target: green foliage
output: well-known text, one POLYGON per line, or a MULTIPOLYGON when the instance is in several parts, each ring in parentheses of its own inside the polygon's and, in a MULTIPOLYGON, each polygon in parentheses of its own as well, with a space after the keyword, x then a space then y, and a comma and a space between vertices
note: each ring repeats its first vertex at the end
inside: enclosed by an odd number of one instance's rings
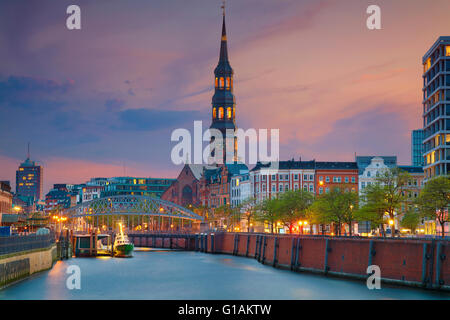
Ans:
MULTIPOLYGON (((376 179, 376 183, 366 187, 362 196, 362 201, 364 204, 357 213, 356 216, 359 221, 370 221, 373 226, 380 226, 384 234, 383 224, 386 222, 384 218, 386 212, 390 219, 394 219, 395 212, 399 212, 401 210, 401 206, 407 202, 407 198, 404 192, 411 178, 409 173, 399 168, 393 168, 383 171, 376 179)), ((391 234, 395 235, 395 228, 394 226, 391 234)))
POLYGON ((276 198, 271 198, 273 199, 267 199, 263 201, 256 212, 255 218, 256 220, 264 223, 266 222, 270 225, 271 231, 272 234, 273 232, 275 223, 279 217, 279 213, 280 199, 276 198))
POLYGON ((241 215, 241 219, 245 218, 247 222, 247 230, 249 233, 250 229, 250 224, 253 223, 256 218, 259 208, 258 206, 255 198, 250 198, 248 199, 238 206, 240 215, 241 215))
POLYGON ((337 234, 340 235, 340 227, 343 222, 349 225, 350 235, 352 234, 352 224, 355 220, 355 212, 357 211, 358 201, 358 195, 354 192, 349 192, 343 191, 343 188, 333 188, 328 192, 318 197, 313 205, 313 211, 317 216, 316 221, 322 224, 334 223, 337 227, 337 234))
POLYGON ((278 218, 284 225, 288 227, 290 232, 292 232, 292 229, 297 221, 306 219, 308 210, 313 202, 314 196, 310 192, 302 190, 296 191, 288 191, 282 194, 279 199, 278 206, 278 218))
POLYGON ((364 203, 356 213, 355 216, 356 220, 361 221, 370 221, 372 226, 379 226, 386 222, 384 220, 384 215, 388 208, 388 206, 385 200, 385 192, 383 187, 377 184, 371 184, 365 188, 362 194, 362 198, 364 203))
POLYGON ((240 208, 233 208, 228 204, 219 207, 215 209, 214 214, 214 219, 217 220, 224 220, 228 228, 229 227, 234 228, 234 226, 239 225, 240 219, 240 208))
POLYGON ((400 225, 404 228, 410 229, 413 233, 419 224, 420 224, 421 218, 420 214, 415 210, 408 210, 404 215, 400 223, 400 225))
POLYGON ((450 200, 450 176, 439 176, 428 181, 421 192, 417 201, 418 206, 420 211, 423 216, 433 219, 437 219, 441 225, 442 231, 442 236, 445 236, 444 231, 444 227, 445 223, 450 221, 449 216, 447 212, 449 206, 450 200))

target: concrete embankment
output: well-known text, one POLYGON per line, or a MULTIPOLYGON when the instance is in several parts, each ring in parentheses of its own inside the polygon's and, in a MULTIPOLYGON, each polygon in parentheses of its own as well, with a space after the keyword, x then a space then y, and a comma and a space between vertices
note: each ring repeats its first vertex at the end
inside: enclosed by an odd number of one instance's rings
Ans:
POLYGON ((38 272, 50 269, 57 258, 57 254, 56 245, 48 246, 50 247, 13 253, 0 256, 0 289, 12 284, 37 272, 38 272))

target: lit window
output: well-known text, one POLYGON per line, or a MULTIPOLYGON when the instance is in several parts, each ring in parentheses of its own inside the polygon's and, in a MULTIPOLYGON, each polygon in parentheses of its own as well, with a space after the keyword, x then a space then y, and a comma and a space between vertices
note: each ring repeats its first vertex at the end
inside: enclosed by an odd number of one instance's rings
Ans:
POLYGON ((215 86, 217 89, 218 85, 218 79, 216 76, 215 81, 215 86))
POLYGON ((216 108, 213 108, 213 119, 216 119, 217 114, 216 113, 216 108))
POLYGON ((230 119, 231 119, 232 115, 231 107, 228 107, 227 110, 227 118, 230 119))
POLYGON ((228 77, 226 79, 227 87, 228 91, 230 88, 230 77, 228 77))
POLYGON ((428 58, 425 63, 424 66, 424 72, 428 71, 428 70, 431 66, 431 58, 428 58))
POLYGON ((450 46, 446 46, 446 56, 450 56, 450 46))
POLYGON ((224 88, 225 84, 224 83, 224 79, 222 76, 220 79, 220 88, 224 88))
POLYGON ((219 109, 219 119, 223 119, 224 114, 224 110, 221 106, 219 109))

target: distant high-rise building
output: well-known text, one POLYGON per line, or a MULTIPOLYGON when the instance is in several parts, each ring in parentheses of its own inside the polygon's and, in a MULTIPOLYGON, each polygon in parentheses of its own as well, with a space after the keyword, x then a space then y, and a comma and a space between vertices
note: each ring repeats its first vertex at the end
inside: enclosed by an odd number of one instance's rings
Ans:
POLYGON ((16 194, 20 196, 31 197, 36 201, 43 199, 43 167, 39 165, 34 161, 30 161, 30 156, 28 151, 28 156, 26 160, 21 164, 16 172, 16 194))
POLYGON ((423 143, 424 133, 423 129, 419 129, 417 130, 413 130, 411 136, 411 162, 412 166, 419 167, 423 167, 424 165, 424 159, 423 155, 424 147, 423 143))
POLYGON ((149 196, 160 197, 169 187, 176 179, 145 178, 131 177, 115 177, 113 178, 109 178, 106 185, 102 186, 101 197, 106 197, 122 195, 132 195, 149 196))
POLYGON ((423 58, 423 65, 424 69, 423 78, 423 127, 424 135, 423 139, 424 149, 424 163, 425 179, 450 173, 450 149, 448 148, 450 144, 450 52, 450 36, 441 36, 426 53, 423 58))

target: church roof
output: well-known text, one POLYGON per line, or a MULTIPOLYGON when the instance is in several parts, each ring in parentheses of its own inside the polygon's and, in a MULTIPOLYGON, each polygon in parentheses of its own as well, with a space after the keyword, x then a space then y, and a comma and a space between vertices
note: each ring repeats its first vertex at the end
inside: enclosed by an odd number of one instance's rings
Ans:
POLYGON ((209 170, 217 168, 214 166, 199 164, 188 164, 187 166, 189 167, 192 173, 197 180, 200 180, 203 174, 204 169, 209 170))

